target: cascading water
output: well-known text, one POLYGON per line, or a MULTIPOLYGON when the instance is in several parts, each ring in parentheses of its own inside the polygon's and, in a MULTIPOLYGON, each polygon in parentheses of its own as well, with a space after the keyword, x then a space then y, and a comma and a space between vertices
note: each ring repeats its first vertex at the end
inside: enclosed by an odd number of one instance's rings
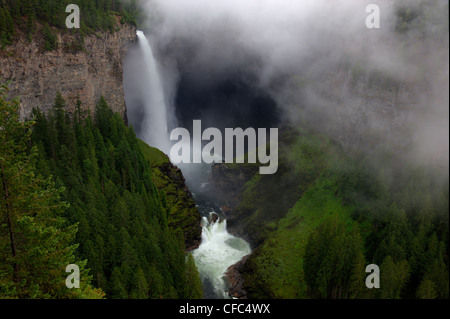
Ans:
POLYGON ((227 232, 226 225, 226 220, 218 220, 215 222, 210 222, 211 218, 202 217, 202 242, 198 249, 193 251, 193 255, 201 277, 206 289, 207 297, 212 298, 228 298, 225 281, 223 277, 228 267, 236 263, 251 252, 249 244, 245 240, 233 236, 227 232))
MULTIPOLYGON (((204 298, 228 298, 224 276, 228 267, 236 263, 251 252, 249 244, 244 240, 233 236, 226 231, 226 220, 219 219, 215 222, 211 222, 211 214, 215 211, 219 211, 216 204, 209 201, 207 193, 207 183, 205 177, 210 166, 197 164, 195 167, 185 164, 179 166, 183 172, 190 189, 195 191, 196 195, 194 197, 200 212, 204 216, 202 220, 202 244, 192 252, 204 286, 204 298)), ((158 65, 153 53, 151 45, 142 31, 137 31, 140 54, 143 58, 135 72, 140 72, 139 82, 133 84, 133 91, 142 102, 144 109, 142 117, 138 118, 141 130, 138 136, 148 144, 158 148, 167 154, 170 150, 168 127, 168 109, 158 65)))
POLYGON ((145 104, 144 116, 142 124, 143 129, 142 138, 147 144, 158 148, 166 153, 169 153, 169 144, 167 118, 167 107, 164 94, 163 87, 157 64, 150 44, 145 35, 142 31, 137 31, 138 43, 144 59, 142 67, 143 68, 141 86, 142 99, 145 104))

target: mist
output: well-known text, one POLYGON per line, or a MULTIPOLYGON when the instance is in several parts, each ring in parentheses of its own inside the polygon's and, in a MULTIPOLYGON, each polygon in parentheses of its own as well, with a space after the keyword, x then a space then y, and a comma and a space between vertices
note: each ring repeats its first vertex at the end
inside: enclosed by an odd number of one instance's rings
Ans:
MULTIPOLYGON (((285 123, 306 125, 335 139, 346 149, 364 149, 370 152, 389 149, 404 159, 415 163, 438 166, 448 173, 449 91, 448 4, 445 0, 423 1, 406 1, 314 0, 230 0, 226 1, 190 0, 153 0, 142 2, 143 9, 147 12, 146 33, 150 38, 161 66, 164 88, 169 107, 168 115, 171 128, 181 125, 189 129, 192 119, 200 118, 209 126, 222 127, 281 127, 285 123), (365 23, 367 16, 366 5, 376 3, 380 9, 380 29, 368 29, 365 23), (409 25, 399 20, 399 9, 404 11, 409 25), (233 90, 241 93, 233 95, 233 90)), ((139 107, 133 107, 127 102, 129 117, 138 118, 139 107)), ((139 81, 138 72, 133 72, 134 79, 126 78, 125 82, 139 81)), ((125 67, 137 69, 129 57, 125 67)))

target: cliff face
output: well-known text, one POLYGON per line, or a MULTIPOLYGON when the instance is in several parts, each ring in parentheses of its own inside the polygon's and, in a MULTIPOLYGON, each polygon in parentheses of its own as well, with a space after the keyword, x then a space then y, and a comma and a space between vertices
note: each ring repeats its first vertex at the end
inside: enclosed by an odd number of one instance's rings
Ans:
POLYGON ((119 29, 113 33, 105 32, 99 32, 84 38, 84 49, 77 52, 68 49, 70 44, 76 42, 76 36, 67 32, 61 32, 57 34, 58 42, 58 48, 50 52, 43 50, 43 40, 36 36, 30 43, 26 36, 19 36, 17 41, 0 52, 0 78, 2 82, 11 80, 9 98, 20 97, 21 103, 20 115, 22 119, 29 116, 33 107, 40 107, 44 112, 52 107, 57 92, 60 91, 67 102, 68 112, 72 112, 78 99, 82 102, 82 109, 94 110, 96 104, 100 96, 104 96, 112 110, 121 113, 126 119, 126 109, 122 84, 122 62, 128 44, 136 39, 136 30, 134 26, 128 25, 121 25, 119 29))
POLYGON ((420 117, 420 108, 425 98, 421 98, 420 94, 426 95, 429 90, 425 83, 417 81, 400 81, 376 74, 358 74, 354 71, 340 68, 324 76, 325 80, 315 82, 315 92, 322 100, 321 116, 326 120, 317 128, 336 140, 346 149, 365 149, 375 147, 377 143, 390 144, 400 146, 407 143, 408 129, 413 126, 412 122, 420 117))
POLYGON ((409 157, 415 161, 427 165, 435 165, 448 170, 448 144, 448 138, 444 138, 448 133, 448 90, 442 89, 448 82, 448 72, 436 71, 435 67, 427 69, 423 73, 417 72, 396 76, 385 71, 369 71, 362 68, 335 67, 335 69, 319 75, 304 86, 305 98, 304 118, 310 121, 308 125, 314 130, 323 133, 337 141, 346 150, 355 150, 373 154, 376 150, 390 149, 409 157))

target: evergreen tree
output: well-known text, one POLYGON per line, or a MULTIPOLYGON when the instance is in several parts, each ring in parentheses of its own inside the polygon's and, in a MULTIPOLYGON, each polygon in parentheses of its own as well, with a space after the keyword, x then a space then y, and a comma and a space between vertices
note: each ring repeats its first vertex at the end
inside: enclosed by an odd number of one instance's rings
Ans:
POLYGON ((15 0, 4 0, 0 2, 0 45, 3 47, 11 44, 13 39, 16 34, 16 29, 21 29, 28 35, 28 39, 31 40, 36 31, 36 27, 38 23, 44 26, 41 31, 44 36, 45 46, 45 50, 51 51, 56 48, 56 37, 49 27, 53 27, 63 32, 66 31, 65 22, 67 15, 65 11, 66 6, 70 4, 75 4, 79 6, 82 18, 80 29, 72 29, 71 32, 78 35, 78 44, 72 45, 75 50, 79 50, 83 43, 83 39, 86 34, 91 34, 99 30, 113 32, 118 26, 116 22, 116 16, 119 15, 121 24, 126 23, 136 25, 139 18, 139 10, 136 1, 122 0, 114 1, 82 0, 23 0, 19 1, 15 0), (123 1, 127 2, 122 5, 123 1))
POLYGON ((434 284, 431 280, 425 279, 424 279, 420 285, 417 292, 416 296, 420 299, 433 299, 437 298, 438 295, 434 284))
POLYGON ((199 278, 197 267, 194 260, 193 256, 189 253, 187 258, 186 273, 186 290, 184 298, 189 299, 201 299, 203 295, 203 286, 200 277, 199 278))
POLYGON ((57 48, 57 38, 50 28, 48 23, 47 22, 44 26, 42 31, 44 36, 44 42, 45 40, 44 46, 46 51, 52 51, 57 48))
POLYGON ((408 262, 405 260, 395 262, 391 256, 387 256, 384 260, 380 267, 380 298, 387 299, 398 299, 402 297, 402 293, 406 283, 409 278, 410 274, 410 270, 408 262))
POLYGON ((313 297, 328 298, 347 298, 351 296, 356 297, 361 291, 361 271, 364 260, 362 240, 357 227, 351 229, 341 220, 337 217, 330 217, 327 221, 322 224, 316 231, 311 234, 305 251, 304 264, 305 279, 310 293, 313 297))
POLYGON ((198 295, 197 269, 185 259, 183 234, 169 227, 167 208, 164 198, 153 182, 151 167, 143 155, 141 147, 132 128, 126 127, 120 115, 112 112, 104 98, 99 99, 93 118, 89 113, 83 120, 79 109, 73 117, 67 114, 63 97, 58 93, 52 110, 45 116, 38 110, 34 111, 36 122, 33 138, 34 145, 38 145, 40 154, 38 166, 42 173, 53 174, 55 181, 66 189, 61 195, 71 205, 64 215, 72 223, 77 223, 79 228, 76 239, 80 244, 77 257, 87 260, 87 265, 91 269, 95 286, 104 290, 108 298, 178 298, 187 295, 194 297, 198 295))

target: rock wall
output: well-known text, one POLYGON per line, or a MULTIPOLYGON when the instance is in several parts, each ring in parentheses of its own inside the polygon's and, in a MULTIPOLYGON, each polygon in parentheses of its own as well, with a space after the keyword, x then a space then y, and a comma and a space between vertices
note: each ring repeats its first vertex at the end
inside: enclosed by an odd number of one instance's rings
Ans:
POLYGON ((314 88, 316 97, 320 97, 320 102, 314 104, 322 113, 320 114, 324 122, 320 124, 320 129, 329 136, 336 139, 345 149, 364 149, 376 147, 378 142, 384 144, 388 143, 399 146, 408 142, 406 138, 408 136, 407 130, 413 126, 412 122, 420 116, 420 107, 424 102, 419 92, 426 93, 427 89, 425 83, 397 81, 388 77, 375 74, 356 74, 350 70, 340 68, 326 75, 322 81, 317 81, 314 88))
MULTIPOLYGON (((8 98, 20 97, 21 104, 20 115, 22 119, 27 118, 31 113, 33 107, 40 107, 44 112, 52 107, 57 92, 60 91, 67 103, 67 109, 70 113, 74 109, 78 98, 82 103, 82 109, 94 110, 96 104, 100 96, 104 96, 112 110, 121 113, 126 119, 126 108, 122 83, 122 62, 126 52, 127 45, 136 39, 136 27, 129 25, 121 25, 117 22, 117 29, 114 33, 106 32, 98 32, 84 38, 84 49, 77 52, 71 52, 68 46, 77 40, 77 36, 66 30, 61 31, 53 30, 57 34, 58 48, 50 52, 44 50, 44 40, 39 30, 31 41, 24 35, 18 35, 15 42, 0 52, 0 78, 2 82, 11 80, 8 98)), ((38 29, 43 27, 38 25, 38 29)))

